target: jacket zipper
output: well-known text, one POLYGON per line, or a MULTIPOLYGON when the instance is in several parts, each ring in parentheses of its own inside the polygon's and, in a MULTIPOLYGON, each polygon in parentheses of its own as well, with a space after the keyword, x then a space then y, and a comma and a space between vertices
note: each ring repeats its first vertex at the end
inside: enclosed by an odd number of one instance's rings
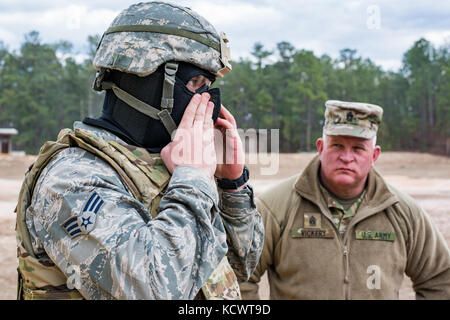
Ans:
MULTIPOLYGON (((342 252, 343 254, 344 274, 344 283, 343 287, 344 291, 344 298, 345 300, 349 300, 349 281, 350 283, 349 276, 349 249, 347 245, 346 238, 344 235, 344 239, 341 239, 341 236, 338 230, 334 227, 336 236, 338 237, 339 241, 340 244, 343 250, 342 252)), ((347 229, 346 234, 348 231, 347 229)))
POLYGON ((349 298, 349 276, 348 272, 349 268, 349 260, 348 255, 349 257, 349 251, 347 245, 344 245, 343 251, 344 261, 344 294, 345 300, 348 300, 349 298))
MULTIPOLYGON (((349 300, 349 257, 348 259, 349 251, 348 247, 346 244, 346 238, 344 235, 344 239, 341 239, 341 235, 340 235, 338 230, 331 219, 325 214, 326 210, 325 211, 321 205, 318 206, 321 210, 323 216, 324 216, 330 221, 333 228, 340 244, 343 249, 343 253, 344 273, 344 287, 343 285, 344 293, 344 298, 345 300, 349 300)), ((347 234, 348 230, 347 230, 345 234, 347 234)))

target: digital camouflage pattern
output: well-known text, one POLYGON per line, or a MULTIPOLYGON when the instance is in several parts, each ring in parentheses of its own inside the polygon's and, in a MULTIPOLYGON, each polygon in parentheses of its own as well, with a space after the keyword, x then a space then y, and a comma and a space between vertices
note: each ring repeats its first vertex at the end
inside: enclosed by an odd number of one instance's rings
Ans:
POLYGON ((142 76, 146 76, 152 73, 162 64, 168 61, 181 61, 193 64, 214 74, 218 77, 222 77, 227 72, 231 70, 229 62, 229 50, 225 42, 224 36, 220 36, 212 25, 202 17, 190 9, 172 4, 160 2, 149 2, 136 4, 121 12, 112 22, 109 30, 125 26, 151 26, 165 28, 158 32, 141 31, 119 32, 105 32, 96 52, 93 63, 96 68, 113 69, 142 76), (191 32, 212 43, 215 48, 184 36, 170 34, 172 29, 191 32))
MULTIPOLYGON (((242 192, 235 193, 239 200, 235 200, 232 195, 222 201, 226 208, 241 208, 239 217, 233 211, 233 218, 242 220, 242 224, 236 224, 236 220, 229 221, 226 212, 220 213, 218 206, 218 194, 212 182, 198 170, 190 167, 177 167, 167 186, 165 181, 167 173, 157 156, 149 160, 154 164, 148 166, 143 157, 139 157, 144 150, 131 147, 121 149, 123 142, 110 133, 76 122, 74 131, 93 143, 102 144, 102 149, 113 148, 115 161, 123 160, 122 167, 142 174, 155 187, 145 190, 149 195, 163 189, 163 196, 159 200, 158 215, 153 219, 151 201, 146 203, 145 196, 139 202, 129 186, 135 182, 123 184, 124 173, 91 152, 78 148, 67 148, 55 154, 52 160, 44 166, 32 195, 31 204, 26 211, 26 228, 30 234, 33 256, 53 261, 60 273, 54 273, 56 280, 52 282, 49 277, 42 277, 53 288, 63 285, 62 281, 71 275, 70 266, 79 266, 79 291, 85 299, 193 299, 219 264, 226 267, 225 253, 242 281, 248 277, 256 265, 262 247, 263 229, 261 219, 249 195, 246 203, 242 203, 242 192), (104 202, 96 215, 93 228, 88 232, 71 236, 64 227, 64 223, 73 217, 82 215, 87 199, 94 192, 104 202)), ((25 279, 28 275, 22 271, 27 268, 34 274, 26 261, 19 268, 25 279)), ((230 291, 223 291, 227 296, 239 298, 239 292, 233 291, 232 286, 230 291)), ((234 274, 228 272, 221 278, 230 280, 234 274)), ((44 284, 34 282, 37 289, 44 284)), ((68 132, 62 131, 59 138, 68 132)))
POLYGON ((249 184, 247 187, 239 192, 225 192, 219 188, 219 206, 222 218, 228 222, 224 224, 228 237, 227 241, 229 248, 228 257, 231 265, 235 273, 240 281, 249 277, 252 273, 254 268, 258 263, 259 256, 252 253, 253 250, 249 250, 249 244, 257 247, 261 246, 261 251, 263 244, 264 230, 261 219, 261 224, 255 223, 252 213, 255 209, 253 189, 249 184), (242 261, 248 262, 244 265, 242 261), (247 211, 246 215, 242 214, 247 211))
POLYGON ((376 136, 377 132, 382 119, 383 109, 376 105, 365 103, 351 102, 347 102, 335 100, 328 100, 325 104, 326 108, 325 113, 325 122, 323 130, 325 135, 334 135, 353 136, 366 139, 370 139, 376 136))

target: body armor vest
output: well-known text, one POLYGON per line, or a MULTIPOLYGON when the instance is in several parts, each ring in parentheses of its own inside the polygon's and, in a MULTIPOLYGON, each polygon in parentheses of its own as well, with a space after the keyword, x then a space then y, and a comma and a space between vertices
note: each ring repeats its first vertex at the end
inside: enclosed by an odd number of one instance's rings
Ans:
MULTIPOLYGON (((43 169, 58 152, 70 147, 79 147, 101 158, 113 167, 134 197, 147 207, 153 218, 158 214, 159 203, 165 191, 171 176, 158 154, 151 154, 145 149, 112 141, 107 142, 96 135, 92 132, 81 129, 62 129, 58 135, 57 141, 48 141, 41 148, 36 160, 26 174, 22 185, 16 210, 16 230, 19 262, 18 271, 18 299, 84 299, 78 290, 67 288, 67 278, 49 258, 46 253, 36 254, 33 249, 29 232, 26 225, 26 211, 30 204, 35 185, 43 169)), ((213 273, 203 285, 201 290, 196 298, 200 297, 208 299, 241 299, 239 287, 236 276, 225 256, 213 273)))

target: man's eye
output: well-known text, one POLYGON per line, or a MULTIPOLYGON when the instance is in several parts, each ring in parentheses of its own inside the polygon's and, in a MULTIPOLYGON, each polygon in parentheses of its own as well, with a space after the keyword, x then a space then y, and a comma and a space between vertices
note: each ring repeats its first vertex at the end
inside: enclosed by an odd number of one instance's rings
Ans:
POLYGON ((198 82, 198 80, 196 79, 193 79, 189 80, 188 84, 192 86, 196 86, 198 82))
POLYGON ((188 81, 188 85, 189 85, 195 88, 199 88, 205 85, 209 86, 211 82, 210 80, 203 76, 197 76, 188 81))

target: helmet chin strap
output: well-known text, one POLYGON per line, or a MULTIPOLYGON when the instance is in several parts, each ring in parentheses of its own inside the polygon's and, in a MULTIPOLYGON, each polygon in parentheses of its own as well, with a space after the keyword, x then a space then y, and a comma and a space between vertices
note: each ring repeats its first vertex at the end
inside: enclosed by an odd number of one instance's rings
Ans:
POLYGON ((161 109, 166 109, 170 115, 172 112, 174 100, 173 96, 176 77, 176 74, 178 70, 178 62, 166 62, 165 67, 164 83, 163 86, 161 102, 161 109))
POLYGON ((167 62, 165 65, 164 81, 161 100, 161 110, 158 109, 138 99, 117 86, 114 82, 110 82, 106 81, 101 83, 101 89, 103 90, 112 89, 115 95, 121 100, 134 109, 154 119, 161 121, 171 137, 173 132, 178 128, 176 124, 171 116, 174 100, 173 96, 176 73, 178 69, 178 62, 167 62))

